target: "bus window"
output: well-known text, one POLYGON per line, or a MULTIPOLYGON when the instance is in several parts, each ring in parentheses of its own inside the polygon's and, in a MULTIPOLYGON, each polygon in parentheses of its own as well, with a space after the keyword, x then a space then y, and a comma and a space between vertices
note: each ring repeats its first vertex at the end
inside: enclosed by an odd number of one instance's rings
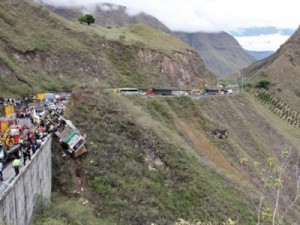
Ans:
POLYGON ((118 92, 125 95, 138 94, 138 89, 136 88, 120 88, 119 87, 118 92))

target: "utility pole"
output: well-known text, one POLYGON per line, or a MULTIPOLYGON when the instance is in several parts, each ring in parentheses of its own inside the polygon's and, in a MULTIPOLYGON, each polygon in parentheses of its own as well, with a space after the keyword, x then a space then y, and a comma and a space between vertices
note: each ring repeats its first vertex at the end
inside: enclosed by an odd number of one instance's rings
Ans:
POLYGON ((243 90, 243 81, 244 83, 243 78, 243 74, 239 71, 239 77, 241 77, 242 78, 241 87, 241 93, 243 90))
POLYGON ((242 92, 243 90, 243 73, 241 73, 242 79, 242 92))

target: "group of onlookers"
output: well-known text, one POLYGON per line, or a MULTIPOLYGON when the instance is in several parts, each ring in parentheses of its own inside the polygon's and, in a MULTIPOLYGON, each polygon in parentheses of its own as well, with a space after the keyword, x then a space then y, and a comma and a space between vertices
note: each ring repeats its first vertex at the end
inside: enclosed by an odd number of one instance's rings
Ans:
MULTIPOLYGON (((29 130, 27 131, 25 135, 24 140, 21 140, 20 143, 21 150, 23 157, 23 164, 25 167, 26 163, 27 158, 30 162, 31 158, 31 155, 35 154, 37 150, 40 146, 42 140, 46 135, 44 127, 40 126, 37 127, 33 130, 35 131, 29 130)), ((19 157, 15 157, 15 159, 13 161, 13 165, 12 165, 15 171, 15 172, 16 177, 19 173, 19 168, 21 164, 20 158, 19 157)))
MULTIPOLYGON (((19 123, 19 118, 30 118, 32 124, 35 125, 35 129, 33 130, 28 129, 23 135, 23 137, 19 143, 22 155, 22 157, 15 156, 12 165, 14 169, 16 177, 19 173, 19 169, 21 165, 21 159, 23 156, 23 165, 25 166, 27 160, 31 161, 31 157, 36 151, 39 147, 43 139, 47 136, 47 131, 46 133, 42 121, 38 121, 34 120, 35 116, 36 118, 42 117, 43 112, 46 110, 52 110, 56 112, 61 115, 63 115, 65 106, 67 102, 66 97, 62 98, 58 98, 54 103, 50 102, 44 101, 38 106, 30 106, 31 98, 17 99, 8 97, 8 98, 0 98, 0 104, 4 105, 9 105, 11 104, 15 106, 20 106, 16 108, 21 108, 23 109, 16 111, 17 123, 19 123), (25 104, 27 106, 24 108, 25 104)), ((3 165, 3 161, 0 157, 0 181, 3 181, 3 171, 4 167, 3 165)))
POLYGON ((15 106, 17 106, 21 104, 21 102, 26 101, 27 97, 26 99, 22 99, 10 98, 12 97, 5 98, 1 97, 0 100, 0 104, 7 105, 11 105, 11 104, 15 106))
MULTIPOLYGON (((37 149, 39 148, 41 144, 43 139, 47 136, 47 133, 45 132, 45 128, 39 125, 33 130, 28 129, 26 133, 23 134, 23 138, 19 141, 20 147, 21 156, 20 158, 18 153, 14 158, 12 164, 12 166, 14 169, 16 177, 19 173, 19 171, 21 164, 21 159, 23 155, 23 165, 25 166, 27 160, 31 161, 31 156, 36 153, 37 149)), ((0 181, 3 181, 3 170, 4 168, 3 161, 0 157, 0 181)))

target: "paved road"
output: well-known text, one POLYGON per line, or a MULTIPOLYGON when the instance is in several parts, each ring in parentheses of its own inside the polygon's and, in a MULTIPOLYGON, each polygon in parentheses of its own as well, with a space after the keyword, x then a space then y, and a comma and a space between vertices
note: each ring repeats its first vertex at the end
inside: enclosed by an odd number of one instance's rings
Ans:
MULTIPOLYGON (((3 177, 4 181, 2 183, 0 180, 0 195, 12 181, 14 179, 15 175, 14 169, 12 167, 12 161, 11 161, 4 163, 3 177)), ((19 119, 19 124, 23 125, 24 124, 25 124, 31 129, 35 126, 31 123, 29 118, 25 118, 23 119, 19 119)), ((28 164, 28 159, 26 163, 27 163, 26 166, 23 166, 23 156, 21 159, 21 164, 20 171, 24 169, 26 169, 26 167, 29 163, 28 164)))

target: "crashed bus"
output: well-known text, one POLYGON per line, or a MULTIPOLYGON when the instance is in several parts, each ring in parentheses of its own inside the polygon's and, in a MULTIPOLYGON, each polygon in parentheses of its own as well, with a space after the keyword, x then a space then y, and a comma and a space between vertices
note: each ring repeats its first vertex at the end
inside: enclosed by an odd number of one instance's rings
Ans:
POLYGON ((42 120, 45 126, 48 131, 54 133, 54 135, 58 137, 61 144, 65 149, 75 157, 77 157, 87 151, 86 147, 85 146, 85 136, 82 136, 79 131, 72 123, 70 120, 66 120, 63 116, 54 111, 48 110, 42 120))

